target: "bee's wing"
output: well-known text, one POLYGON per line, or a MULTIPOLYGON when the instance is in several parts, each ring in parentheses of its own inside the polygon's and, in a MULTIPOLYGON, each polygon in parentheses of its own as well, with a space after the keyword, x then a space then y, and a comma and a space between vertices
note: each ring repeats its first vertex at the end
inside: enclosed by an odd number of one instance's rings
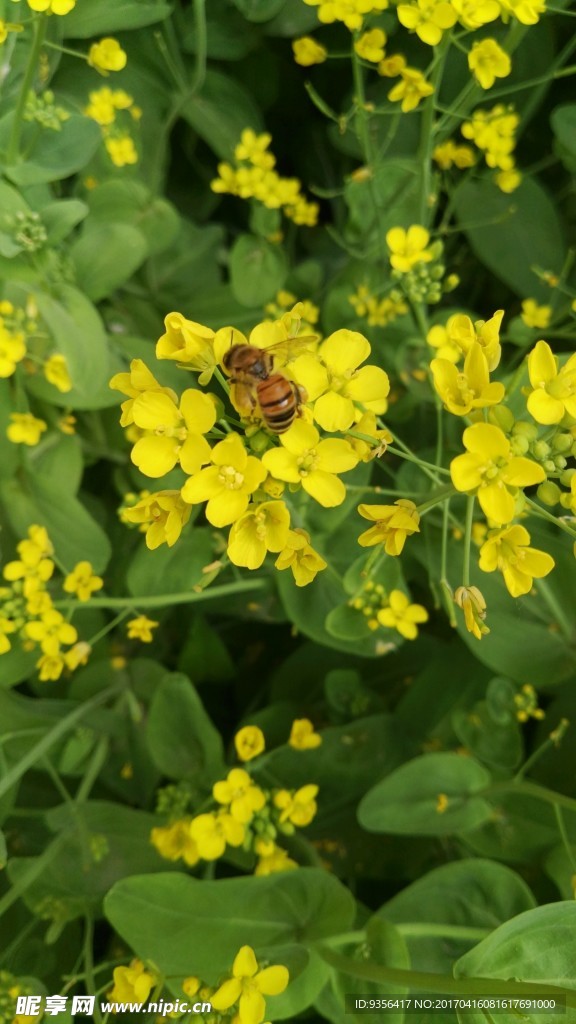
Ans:
POLYGON ((300 336, 291 337, 268 347, 264 350, 273 356, 276 365, 284 365, 291 360, 302 354, 306 351, 313 351, 318 340, 318 335, 309 334, 300 336))
POLYGON ((237 412, 242 416, 249 417, 253 412, 256 405, 256 400, 253 387, 246 383, 241 381, 236 380, 232 382, 230 392, 230 399, 237 412))

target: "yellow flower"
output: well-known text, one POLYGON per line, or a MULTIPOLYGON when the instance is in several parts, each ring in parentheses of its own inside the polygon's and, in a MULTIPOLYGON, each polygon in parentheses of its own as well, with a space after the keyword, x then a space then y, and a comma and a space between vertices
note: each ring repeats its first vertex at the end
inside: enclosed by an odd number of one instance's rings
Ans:
POLYGON ((227 1011, 238 1002, 237 1024, 261 1024, 265 1016, 265 995, 278 995, 286 989, 289 981, 289 973, 286 967, 276 965, 260 970, 253 949, 249 946, 243 946, 235 958, 232 970, 232 978, 224 982, 213 994, 211 998, 212 1008, 218 1011, 227 1011))
POLYGON ((499 45, 495 40, 488 38, 474 43, 468 55, 468 65, 476 80, 484 90, 493 87, 496 78, 503 78, 509 75, 512 67, 510 57, 499 45))
POLYGON ((213 526, 222 527, 229 525, 240 518, 247 509, 250 497, 263 481, 266 475, 266 470, 260 461, 254 456, 248 455, 240 436, 235 433, 229 433, 225 439, 217 444, 203 461, 211 461, 212 465, 199 471, 196 475, 187 480, 181 492, 184 500, 190 504, 196 504, 206 501, 205 516, 213 526))
POLYGON ((76 0, 27 0, 29 7, 36 12, 43 12, 63 16, 69 13, 73 10, 76 4, 76 0))
POLYGON ((384 77, 396 77, 402 73, 402 71, 406 69, 407 65, 405 57, 401 54, 394 54, 384 59, 378 66, 378 74, 384 77))
POLYGON ((245 826, 230 814, 226 812, 201 814, 192 820, 190 827, 191 836, 195 840, 200 857, 205 860, 210 861, 218 859, 224 854, 226 845, 237 847, 243 844, 245 836, 245 826))
POLYGON ((464 123, 461 129, 462 135, 467 139, 474 141, 475 145, 484 152, 486 162, 490 168, 498 168, 504 171, 510 171, 515 164, 512 155, 515 145, 515 133, 519 123, 519 118, 511 106, 507 107, 501 104, 489 110, 475 110, 472 116, 472 120, 464 123))
POLYGON ((524 25, 534 25, 539 21, 540 15, 546 11, 546 5, 545 0, 500 0, 501 7, 503 10, 503 14, 510 14, 524 25))
POLYGON ((525 325, 531 328, 537 328, 544 329, 549 326, 552 314, 552 307, 548 305, 539 305, 536 300, 529 298, 522 302, 522 307, 521 318, 525 325))
POLYGON ((412 225, 407 231, 400 227, 390 229, 386 235, 386 242, 391 252, 390 261, 392 267, 402 273, 408 273, 418 262, 428 262, 432 259, 432 255, 427 248, 430 238, 429 232, 423 227, 419 225, 412 225))
POLYGON ((192 997, 198 993, 202 984, 200 978, 191 975, 182 982, 182 990, 187 996, 192 997))
POLYGON ((384 48, 387 40, 386 33, 378 27, 362 34, 354 43, 354 48, 357 55, 364 60, 374 63, 378 63, 384 59, 384 48))
POLYGON ((255 843, 255 850, 259 857, 257 864, 254 871, 254 876, 265 876, 282 871, 298 869, 298 863, 289 857, 287 851, 278 846, 272 841, 258 839, 255 843))
MULTIPOLYGON (((211 396, 194 389, 188 389, 182 393, 179 405, 168 395, 157 391, 144 393, 134 399, 132 415, 136 425, 148 433, 137 441, 131 453, 132 462, 146 475, 155 478, 163 477, 179 463, 186 474, 196 474, 204 463, 209 462, 213 454, 207 441, 203 435, 213 428, 216 418, 216 408, 211 396)), ((183 493, 184 500, 189 501, 183 493)))
POLYGON ((501 10, 499 0, 451 0, 452 6, 458 15, 458 19, 465 28, 474 30, 498 18, 501 10))
POLYGON ((384 370, 376 366, 361 366, 371 354, 371 345, 362 334, 342 328, 330 335, 319 347, 318 356, 322 363, 313 355, 304 355, 295 360, 292 369, 296 380, 306 389, 309 399, 314 400, 314 418, 324 430, 331 432, 348 430, 357 418, 357 407, 379 415, 385 412, 388 406, 387 399, 390 389, 389 377, 384 370))
POLYGON ((18 333, 12 334, 3 326, 0 323, 0 378, 6 378, 11 376, 15 372, 17 364, 25 357, 27 350, 23 335, 18 333))
POLYGON ((500 403, 505 395, 505 388, 502 383, 490 381, 487 359, 480 345, 475 341, 470 347, 466 355, 463 368, 459 369, 451 361, 439 358, 431 360, 431 367, 435 388, 442 400, 446 409, 454 415, 467 415, 472 409, 483 408, 500 403))
POLYGON ((129 639, 136 639, 146 643, 152 642, 153 638, 153 630, 160 624, 156 621, 150 620, 145 615, 141 615, 127 622, 127 634, 129 639))
POLYGON ((288 742, 290 746, 297 750, 301 750, 314 749, 320 746, 322 742, 322 737, 314 731, 314 726, 310 720, 305 718, 295 720, 292 724, 290 735, 288 742))
POLYGON ((346 440, 330 439, 320 440, 319 432, 310 424, 297 420, 288 431, 280 436, 281 447, 266 452, 262 459, 263 466, 277 479, 290 483, 301 484, 306 492, 324 507, 336 507, 344 501, 346 494, 345 486, 336 474, 349 471, 357 465, 358 458, 346 440))
POLYGON ((258 726, 245 726, 238 731, 234 738, 234 743, 237 755, 240 760, 244 762, 250 761, 264 751, 265 747, 265 742, 264 735, 258 726))
POLYGON ((471 147, 464 145, 457 145, 451 139, 435 147, 432 154, 434 160, 442 170, 449 170, 453 165, 460 169, 464 169, 472 167, 475 162, 475 156, 471 147))
POLYGON ((87 60, 89 65, 93 67, 105 76, 110 72, 117 72, 122 70, 127 65, 127 56, 116 39, 107 37, 91 45, 89 51, 87 60))
POLYGON ((488 368, 491 372, 498 366, 501 356, 501 350, 499 334, 504 314, 504 310, 497 310, 493 316, 488 321, 478 320, 473 324, 471 319, 465 314, 456 314, 449 318, 446 327, 449 342, 457 346, 466 356, 475 342, 479 344, 488 362, 488 368))
POLYGON ((562 368, 558 371, 558 361, 548 344, 541 339, 528 356, 528 368, 530 383, 533 390, 528 394, 527 405, 528 410, 537 423, 548 425, 559 423, 567 412, 571 417, 576 417, 576 354, 570 356, 562 368))
POLYGON ((8 638, 8 635, 14 633, 17 628, 13 621, 0 613, 0 655, 8 652, 11 648, 11 643, 8 638))
POLYGON ((29 446, 34 446, 39 443, 42 433, 47 430, 47 425, 45 421, 35 417, 30 413, 11 413, 10 418, 11 422, 6 431, 8 439, 13 443, 18 444, 25 444, 29 446))
POLYGON ((370 461, 375 457, 382 455, 386 450, 387 446, 393 442, 393 435, 384 427, 380 429, 377 425, 376 415, 372 412, 365 412, 354 426, 354 432, 357 436, 348 435, 347 439, 360 460, 364 462, 370 461), (368 440, 364 440, 358 436, 360 434, 372 438, 374 443, 370 444, 368 440))
POLYGON ((114 93, 110 88, 106 87, 101 89, 89 92, 89 103, 84 112, 89 117, 94 120, 102 127, 107 127, 115 121, 117 107, 114 101, 114 93))
POLYGON ((323 63, 327 57, 327 50, 313 38, 309 36, 304 36, 292 41, 292 46, 295 62, 301 66, 308 67, 317 64, 323 63))
POLYGON ((43 368, 44 375, 47 381, 57 388, 62 393, 66 393, 72 389, 72 382, 65 357, 59 354, 54 354, 45 361, 43 368))
POLYGON ((302 529, 298 528, 289 531, 287 538, 286 545, 275 562, 275 567, 280 571, 290 568, 297 586, 305 586, 312 582, 318 573, 327 567, 326 561, 311 547, 309 534, 302 529))
POLYGON ((515 499, 518 489, 538 483, 545 479, 545 471, 540 465, 528 458, 512 455, 510 441, 499 427, 484 423, 477 423, 464 430, 463 443, 468 452, 453 459, 450 468, 452 481, 457 490, 466 493, 476 493, 484 514, 498 525, 508 524, 515 515, 515 499))
MULTIPOLYGON (((433 85, 427 82, 422 72, 414 68, 406 67, 399 72, 401 80, 388 92, 388 99, 392 102, 401 101, 401 111, 407 113, 417 108, 421 100, 433 94, 434 90, 433 85)), ((420 259, 432 258, 420 256, 420 259)))
POLYGON ((268 133, 262 133, 258 134, 252 129, 248 128, 243 130, 240 138, 240 142, 236 145, 234 152, 235 159, 239 161, 247 161, 255 166, 267 169, 274 166, 276 160, 269 151, 269 147, 272 141, 272 136, 268 133))
POLYGON ((119 424, 123 427, 128 426, 134 422, 133 412, 134 401, 139 395, 149 392, 155 392, 167 395, 176 404, 177 396, 173 390, 160 384, 146 365, 141 359, 133 359, 130 364, 130 371, 114 374, 109 383, 109 387, 128 396, 129 400, 121 404, 122 414, 119 424))
POLYGON ((527 594, 532 588, 534 578, 541 579, 551 572, 555 564, 554 559, 547 553, 530 547, 530 536, 527 529, 520 525, 514 525, 503 530, 490 532, 487 539, 480 549, 479 567, 486 572, 500 571, 510 594, 515 597, 527 594))
POLYGON ((400 499, 392 505, 372 505, 362 504, 358 505, 358 511, 361 516, 375 524, 357 538, 360 546, 367 547, 382 543, 387 554, 393 556, 397 556, 401 554, 407 537, 419 531, 420 518, 415 504, 407 499, 400 499))
POLYGON ((191 834, 190 826, 191 820, 186 818, 175 821, 168 826, 152 828, 150 838, 151 842, 162 857, 171 861, 183 859, 188 866, 192 867, 196 865, 200 859, 196 843, 191 834))
POLYGON ((431 327, 426 338, 428 344, 437 351, 437 357, 455 364, 459 362, 462 357, 462 350, 455 342, 451 340, 446 327, 438 324, 431 327))
POLYGON ((397 9, 398 18, 401 24, 416 33, 422 41, 432 46, 436 46, 442 39, 443 32, 453 27, 457 19, 457 15, 451 4, 445 0, 418 0, 413 4, 400 4, 397 9))
POLYGON ((173 490, 165 490, 160 492, 146 494, 130 508, 125 508, 122 513, 123 519, 128 522, 142 525, 146 532, 146 546, 153 551, 165 542, 169 548, 173 546, 180 537, 183 527, 189 520, 191 513, 191 507, 183 501, 179 491, 173 490))
POLYGON ((36 667, 39 671, 39 679, 41 682, 48 681, 55 681, 59 679, 66 665, 65 657, 58 653, 52 654, 43 654, 36 664, 36 667))
MULTIPOLYGON (((514 702, 517 708, 516 715, 517 720, 523 723, 527 721, 531 718, 538 720, 544 719, 545 713, 542 709, 538 708, 538 696, 534 687, 530 684, 524 684, 521 689, 521 692, 514 695, 514 702)), ((568 724, 566 719, 562 719, 557 729, 559 729, 562 722, 568 724)))
POLYGON ((70 671, 74 671, 80 666, 86 665, 92 649, 89 643, 83 642, 78 642, 63 655, 66 666, 70 671))
POLYGON ((516 190, 522 182, 522 174, 514 168, 506 170, 501 170, 494 176, 494 180, 498 188, 504 193, 509 194, 516 190))
POLYGON ((218 803, 224 805, 234 820, 243 824, 248 824, 252 819, 255 813, 262 809, 266 802, 266 798, 261 789, 254 784, 248 772, 241 768, 232 768, 226 779, 215 783, 212 790, 214 798, 218 803))
POLYGON ((399 590, 392 590, 388 597, 389 603, 388 607, 382 608, 377 612, 377 618, 380 624, 385 627, 395 629, 406 639, 412 640, 417 638, 418 632, 417 625, 428 621, 429 616, 427 610, 419 604, 411 604, 408 597, 399 590))
POLYGON ((290 525, 290 514, 283 500, 262 503, 251 508, 235 522, 231 529, 228 541, 227 553, 231 561, 236 565, 255 570, 261 566, 268 552, 278 553, 286 546, 290 525))
POLYGON ((484 621, 486 614, 486 602, 481 592, 477 587, 471 586, 466 587, 462 586, 455 591, 454 598, 455 603, 463 610, 466 628, 471 633, 479 640, 485 635, 489 634, 490 630, 484 621))
POLYGON ((89 561, 82 561, 77 564, 72 572, 66 576, 63 585, 64 591, 71 594, 75 594, 79 601, 88 601, 93 593, 103 587, 103 579, 93 574, 93 568, 89 561))
POLYGON ((26 623, 25 628, 25 633, 28 638, 39 644, 43 653, 51 656, 58 655, 61 644, 70 645, 76 643, 78 636, 77 631, 73 625, 65 620, 63 615, 56 609, 50 608, 42 615, 40 620, 26 623))
POLYGON ((114 986, 107 993, 108 1000, 116 1002, 146 1002, 152 989, 156 983, 157 979, 154 975, 146 970, 142 961, 138 959, 133 959, 128 967, 117 966, 113 971, 114 986))
POLYGON ((123 167, 127 165, 135 165, 138 161, 138 153, 133 140, 129 135, 123 135, 121 136, 105 138, 105 146, 109 156, 113 164, 118 167, 123 167))
POLYGON ((343 22, 349 30, 353 31, 362 27, 363 17, 374 12, 385 10, 389 5, 389 0, 303 0, 307 5, 319 7, 318 17, 321 22, 328 24, 338 21, 343 22))
POLYGON ((171 359, 183 364, 200 373, 199 383, 204 386, 209 382, 222 354, 215 351, 214 344, 215 332, 208 327, 187 319, 181 313, 174 312, 167 315, 164 321, 166 332, 159 339, 156 346, 156 355, 158 359, 171 359))
POLYGON ((320 788, 314 784, 307 784, 296 791, 280 790, 274 795, 274 805, 280 812, 279 820, 281 824, 289 823, 297 827, 306 827, 315 817, 317 810, 316 798, 320 788))

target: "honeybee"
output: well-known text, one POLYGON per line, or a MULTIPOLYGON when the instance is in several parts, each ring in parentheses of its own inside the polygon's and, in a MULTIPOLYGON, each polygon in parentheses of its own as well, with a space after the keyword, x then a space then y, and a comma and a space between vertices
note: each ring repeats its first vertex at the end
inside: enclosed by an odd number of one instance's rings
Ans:
POLYGON ((266 349, 247 344, 234 344, 223 356, 224 369, 231 379, 233 387, 231 398, 234 405, 242 414, 250 415, 257 407, 266 427, 272 432, 278 434, 286 432, 301 412, 301 405, 307 401, 306 390, 279 372, 274 372, 274 352, 297 344, 298 348, 316 340, 314 335, 281 342, 266 349))

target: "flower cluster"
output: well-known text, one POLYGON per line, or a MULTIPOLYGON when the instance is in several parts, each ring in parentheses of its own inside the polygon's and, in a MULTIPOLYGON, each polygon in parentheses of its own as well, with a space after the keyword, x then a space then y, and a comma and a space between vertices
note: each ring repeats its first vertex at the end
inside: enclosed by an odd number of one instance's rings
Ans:
POLYGON ((7 299, 0 301, 0 378, 12 377, 21 368, 29 375, 34 375, 40 370, 47 381, 63 393, 71 391, 72 383, 65 357, 60 353, 51 349, 45 329, 39 322, 35 301, 30 297, 24 306, 17 306, 7 299))
POLYGON ((418 635, 418 625, 427 622, 429 617, 428 612, 422 605, 411 603, 407 595, 398 589, 394 589, 388 592, 383 585, 369 580, 349 602, 350 607, 364 616, 369 629, 374 631, 382 627, 395 630, 406 640, 415 640, 418 635))
POLYGON ((385 297, 379 298, 371 292, 367 285, 358 285, 356 292, 348 296, 348 300, 358 317, 364 318, 369 326, 385 326, 408 312, 408 307, 401 294, 395 288, 385 297))
POLYGON ((336 21, 343 22, 350 31, 354 31, 362 27, 364 18, 368 15, 386 10, 389 5, 389 0, 303 0, 307 5, 317 7, 319 21, 325 24, 330 24, 336 21))
MULTIPOLYGON (((0 654, 7 653, 18 636, 24 650, 40 649, 40 657, 36 663, 40 681, 57 680, 65 669, 71 671, 86 663, 91 650, 90 645, 79 640, 77 630, 54 605, 48 586, 54 574, 53 546, 44 527, 34 525, 29 528, 28 537, 17 544, 18 559, 9 562, 3 567, 2 575, 8 586, 0 587, 0 654)), ((94 574, 90 562, 82 561, 63 580, 62 587, 66 594, 75 595, 79 602, 89 601, 92 594, 103 586, 103 580, 94 574)))
POLYGON ((483 154, 487 165, 498 170, 494 181, 503 192, 511 192, 520 184, 521 176, 515 167, 514 152, 516 141, 516 133, 519 123, 519 116, 511 105, 498 104, 490 110, 478 109, 474 112, 471 119, 462 125, 461 132, 465 139, 472 141, 483 154))
POLYGON ((135 122, 140 121, 141 109, 135 105, 133 97, 121 89, 113 90, 107 87, 89 92, 89 102, 83 113, 100 125, 106 150, 113 164, 118 168, 138 163, 138 154, 134 140, 127 127, 126 114, 135 122))
MULTIPOLYGON (((157 343, 157 356, 199 373, 199 383, 206 383, 215 376, 224 388, 222 397, 190 387, 179 396, 170 388, 163 386, 141 360, 133 360, 129 373, 116 374, 110 385, 129 397, 122 405, 121 425, 139 431, 132 450, 132 461, 146 475, 157 480, 178 467, 185 477, 180 488, 147 493, 122 513, 124 520, 145 527, 148 547, 175 544, 195 505, 203 504, 208 523, 218 528, 231 527, 227 543, 228 558, 237 565, 256 570, 272 552, 279 570, 290 568, 298 586, 311 582, 327 563, 311 546, 308 532, 292 525, 295 495, 302 491, 326 509, 343 503, 347 490, 340 477, 372 454, 369 438, 374 438, 374 449, 383 440, 375 418, 386 410, 389 380, 383 369, 365 364, 372 348, 360 333, 340 329, 321 342, 314 335, 301 335, 301 304, 276 320, 259 323, 247 337, 232 326, 213 331, 174 312, 166 318, 166 332, 157 343), (293 422, 281 434, 273 430, 274 420, 265 416, 259 401, 258 382, 278 380, 283 404, 292 396, 293 422), (258 376, 235 375, 226 357, 232 347, 246 346, 257 363, 258 376), (221 402, 224 397, 229 397, 232 416, 221 402), (267 355, 269 364, 258 361, 257 351, 267 355), (340 437, 322 437, 320 429, 330 434, 338 433, 340 437)), ((275 402, 273 389, 266 408, 275 402)))
POLYGON ((285 215, 298 225, 313 226, 317 223, 319 208, 317 203, 309 202, 302 194, 300 181, 296 178, 283 178, 275 169, 276 159, 269 149, 272 139, 268 133, 257 134, 250 128, 243 130, 240 140, 234 151, 235 167, 226 162, 218 164, 218 177, 210 184, 214 192, 231 194, 246 199, 256 199, 270 209, 282 209, 285 215))
MULTIPOLYGON (((308 826, 316 814, 318 786, 310 783, 296 790, 280 789, 267 790, 258 786, 245 768, 235 767, 229 771, 226 778, 214 783, 212 796, 217 808, 191 817, 182 816, 182 802, 179 796, 175 808, 178 814, 167 825, 152 828, 151 841, 161 856, 172 861, 182 860, 192 868, 200 861, 215 861, 224 855, 227 847, 240 848, 257 856, 254 874, 263 875, 297 868, 297 864, 277 842, 279 837, 292 835, 296 829, 308 826)), ((251 761, 264 751, 264 736, 256 726, 245 726, 236 736, 235 745, 241 761, 251 761)), ((321 744, 321 739, 307 718, 293 722, 289 744, 296 750, 313 749, 321 744)))
POLYGON ((392 278, 398 281, 408 299, 413 302, 426 302, 431 304, 439 302, 444 291, 451 290, 453 283, 448 276, 444 281, 445 267, 441 261, 443 246, 441 241, 437 240, 431 244, 430 232, 421 225, 411 225, 407 230, 396 226, 386 233, 386 243, 390 251, 390 263, 392 270, 392 278))

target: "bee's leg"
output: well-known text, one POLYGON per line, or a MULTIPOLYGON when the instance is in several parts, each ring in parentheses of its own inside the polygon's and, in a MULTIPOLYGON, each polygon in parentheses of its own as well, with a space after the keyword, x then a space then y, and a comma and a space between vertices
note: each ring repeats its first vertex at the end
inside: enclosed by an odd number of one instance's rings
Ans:
POLYGON ((306 389, 297 383, 292 382, 292 388, 296 403, 296 415, 301 415, 301 406, 307 403, 308 397, 306 389))

